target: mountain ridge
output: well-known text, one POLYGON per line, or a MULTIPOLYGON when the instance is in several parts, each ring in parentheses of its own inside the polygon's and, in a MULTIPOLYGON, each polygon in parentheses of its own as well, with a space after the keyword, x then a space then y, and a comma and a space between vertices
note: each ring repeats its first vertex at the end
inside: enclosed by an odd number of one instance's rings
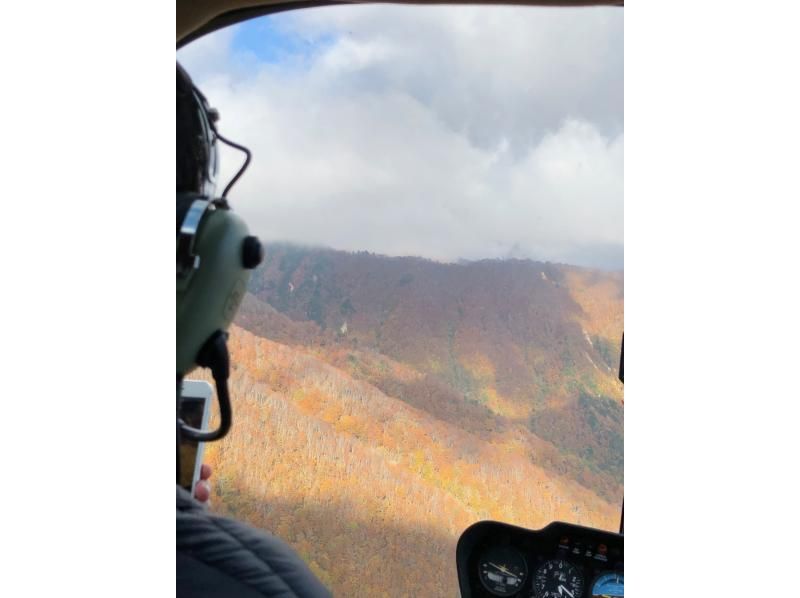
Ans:
MULTIPOLYGON (((267 259, 251 280, 250 293, 237 321, 246 329, 291 344, 313 347, 325 359, 342 367, 341 351, 352 350, 381 355, 420 373, 416 392, 379 373, 364 370, 358 375, 434 413, 449 405, 463 415, 468 406, 482 406, 498 417, 525 422, 531 431, 597 470, 608 470, 615 483, 621 484, 621 456, 611 459, 607 452, 620 453, 622 384, 617 379, 616 347, 621 342, 624 275, 523 260, 484 260, 457 265, 416 258, 391 258, 364 252, 344 252, 279 244, 267 246, 267 259), (584 413, 596 407, 606 414, 584 413), (599 431, 604 442, 593 442, 599 431)), ((461 424, 470 426, 469 418, 461 418, 461 424)))

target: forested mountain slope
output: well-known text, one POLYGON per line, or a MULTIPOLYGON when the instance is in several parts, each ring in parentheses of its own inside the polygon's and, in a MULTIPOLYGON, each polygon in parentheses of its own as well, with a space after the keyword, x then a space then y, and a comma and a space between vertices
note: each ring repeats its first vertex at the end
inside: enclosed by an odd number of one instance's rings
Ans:
POLYGON ((271 244, 265 264, 255 273, 239 322, 245 328, 272 340, 314 348, 323 360, 349 367, 351 375, 368 380, 388 393, 465 428, 521 423, 564 453, 562 467, 572 468, 577 479, 591 480, 591 487, 611 499, 621 495, 622 469, 622 386, 616 378, 623 325, 623 275, 567 266, 521 260, 444 264, 418 258, 397 258, 271 244), (401 364, 420 375, 412 381, 382 374, 376 354, 401 364), (348 353, 344 364, 343 351, 359 349, 377 369, 348 353))
POLYGON ((260 338, 236 327, 231 334, 235 427, 225 440, 207 446, 207 461, 216 469, 214 507, 279 535, 291 543, 338 596, 455 596, 456 583, 453 556, 458 535, 470 524, 483 519, 498 519, 536 528, 556 519, 609 527, 617 520, 618 507, 571 480, 537 464, 522 430, 509 428, 480 434, 467 431, 386 394, 367 382, 356 380, 308 352, 260 338))
POLYGON ((265 264, 255 274, 231 336, 235 427, 225 440, 208 446, 208 458, 216 470, 215 508, 240 516, 289 540, 338 596, 445 596, 457 594, 454 564, 455 543, 462 529, 480 519, 496 519, 535 528, 557 519, 615 529, 622 495, 622 385, 615 379, 622 328, 622 275, 520 260, 444 264, 413 258, 396 258, 272 244, 265 264))

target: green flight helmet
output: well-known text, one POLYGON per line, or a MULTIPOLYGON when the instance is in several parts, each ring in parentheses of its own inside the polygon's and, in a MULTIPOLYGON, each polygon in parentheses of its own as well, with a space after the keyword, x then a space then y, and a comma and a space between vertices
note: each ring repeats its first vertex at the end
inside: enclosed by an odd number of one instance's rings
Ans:
POLYGON ((219 428, 212 432, 194 429, 178 419, 179 434, 197 441, 210 441, 223 437, 230 427, 231 413, 227 385, 229 373, 229 357, 227 347, 227 331, 245 294, 251 271, 263 260, 263 247, 257 238, 250 235, 244 221, 231 210, 227 200, 227 193, 248 166, 251 156, 249 150, 226 139, 216 130, 217 112, 210 108, 204 96, 193 84, 187 73, 177 64, 177 88, 176 253, 177 273, 176 296, 176 365, 179 407, 182 379, 197 367, 209 368, 216 383, 221 419, 219 428), (217 153, 217 139, 244 152, 247 158, 239 171, 228 184, 220 197, 216 197, 217 153))

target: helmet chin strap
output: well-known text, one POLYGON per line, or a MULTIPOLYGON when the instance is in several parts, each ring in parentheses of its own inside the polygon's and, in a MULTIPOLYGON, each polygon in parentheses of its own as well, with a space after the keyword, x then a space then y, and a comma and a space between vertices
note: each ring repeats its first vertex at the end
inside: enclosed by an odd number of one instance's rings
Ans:
MULTIPOLYGON (((211 431, 205 431, 190 426, 178 418, 178 435, 198 442, 208 442, 217 440, 225 436, 231 427, 232 419, 232 412, 228 390, 228 381, 230 370, 230 360, 227 345, 228 334, 220 330, 211 336, 203 346, 198 354, 196 362, 199 366, 210 369, 215 383, 220 412, 220 423, 218 429, 211 431)), ((182 377, 178 380, 179 386, 178 392, 180 397, 180 387, 182 377)))

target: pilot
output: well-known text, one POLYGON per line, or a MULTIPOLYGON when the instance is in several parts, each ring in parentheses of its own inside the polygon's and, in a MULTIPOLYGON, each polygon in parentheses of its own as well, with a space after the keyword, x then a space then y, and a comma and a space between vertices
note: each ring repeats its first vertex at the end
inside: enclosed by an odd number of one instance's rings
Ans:
MULTIPOLYGON (((182 435, 203 442, 217 440, 226 434, 232 422, 227 386, 228 359, 226 330, 234 316, 245 290, 250 270, 262 260, 262 249, 257 239, 247 234, 246 226, 230 209, 226 199, 227 193, 242 171, 238 172, 219 198, 215 194, 217 162, 215 145, 218 139, 246 152, 245 168, 249 160, 249 151, 221 137, 216 128, 216 114, 179 64, 177 70, 177 165, 176 169, 177 207, 177 402, 180 409, 180 391, 183 377, 198 366, 210 368, 217 388, 221 423, 215 431, 196 430, 177 418, 178 444, 182 435)), ((177 597, 314 597, 331 596, 329 592, 288 545, 276 537, 235 520, 215 515, 178 485, 176 519, 177 597)))

